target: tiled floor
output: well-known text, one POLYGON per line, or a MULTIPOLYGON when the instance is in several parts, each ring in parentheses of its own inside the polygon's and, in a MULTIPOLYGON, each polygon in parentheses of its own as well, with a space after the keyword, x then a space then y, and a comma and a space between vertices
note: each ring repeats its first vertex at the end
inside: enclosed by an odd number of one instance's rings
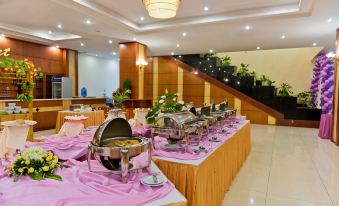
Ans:
POLYGON ((339 148, 328 140, 322 140, 318 138, 316 129, 285 127, 280 127, 261 125, 252 125, 252 151, 233 183, 223 202, 222 206, 339 206, 339 148))

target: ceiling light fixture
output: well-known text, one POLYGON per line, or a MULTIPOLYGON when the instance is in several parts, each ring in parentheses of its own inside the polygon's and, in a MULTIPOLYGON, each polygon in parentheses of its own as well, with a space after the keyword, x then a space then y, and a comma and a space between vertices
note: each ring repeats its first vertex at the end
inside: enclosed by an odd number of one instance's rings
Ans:
POLYGON ((143 21, 144 19, 143 15, 142 17, 141 15, 140 20, 143 21))
POLYGON ((196 75, 199 73, 196 71, 193 73, 196 75))
POLYGON ((56 26, 60 29, 62 29, 63 26, 60 24, 59 24, 56 26))
POLYGON ((59 45, 56 45, 55 48, 59 48, 59 45))
POLYGON ((116 52, 111 53, 114 55, 116 55, 116 52))
POLYGON ((245 30, 249 31, 251 28, 251 26, 250 25, 246 25, 245 28, 245 30))
POLYGON ((84 46, 84 43, 79 44, 82 46, 84 46))
POLYGON ((211 53, 213 53, 213 50, 211 49, 208 51, 211 53))
POLYGON ((133 41, 136 41, 138 39, 135 37, 134 36, 133 41))
POLYGON ((108 41, 110 45, 111 44, 114 42, 111 40, 108 41))
POLYGON ((206 5, 204 8, 204 11, 208 11, 209 9, 206 5))
POLYGON ((171 18, 176 16, 176 14, 181 2, 181 0, 143 0, 143 3, 146 9, 151 17, 161 19, 166 19, 171 18))
POLYGON ((330 18, 326 21, 329 23, 333 21, 333 20, 334 19, 330 18))
POLYGON ((174 55, 174 52, 171 52, 171 55, 174 55))
POLYGON ((85 23, 89 25, 91 24, 91 21, 90 20, 86 20, 85 23))
POLYGON ((52 31, 49 30, 48 33, 51 34, 52 34, 52 31))
POLYGON ((187 34, 188 33, 184 32, 183 31, 182 36, 186 37, 184 36, 187 36, 187 34))
POLYGON ((179 48, 180 46, 180 44, 178 44, 175 46, 179 48))
POLYGON ((283 35, 282 34, 281 39, 285 39, 286 37, 287 36, 283 35))
POLYGON ((5 34, 1 34, 1 37, 5 37, 5 34))
POLYGON ((256 49, 259 50, 262 48, 259 46, 258 45, 256 49))
POLYGON ((99 54, 95 54, 96 58, 98 55, 99 54))
POLYGON ((316 46, 317 46, 317 43, 315 42, 311 45, 316 46))

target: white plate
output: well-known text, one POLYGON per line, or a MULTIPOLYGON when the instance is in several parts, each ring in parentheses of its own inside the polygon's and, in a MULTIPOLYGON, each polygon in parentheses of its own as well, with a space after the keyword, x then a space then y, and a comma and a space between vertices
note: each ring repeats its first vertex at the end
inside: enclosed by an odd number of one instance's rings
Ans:
POLYGON ((153 176, 151 175, 147 176, 146 176, 142 178, 140 182, 144 185, 147 186, 155 187, 164 185, 167 181, 167 179, 162 175, 158 175, 156 176, 158 181, 159 182, 154 182, 153 176))

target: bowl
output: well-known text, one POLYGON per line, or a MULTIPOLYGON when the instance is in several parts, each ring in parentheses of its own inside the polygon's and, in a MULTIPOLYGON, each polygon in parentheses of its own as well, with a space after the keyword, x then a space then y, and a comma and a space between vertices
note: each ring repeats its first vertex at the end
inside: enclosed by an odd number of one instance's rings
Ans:
POLYGON ((16 105, 16 103, 8 103, 8 106, 11 107, 15 107, 16 105))
POLYGON ((9 114, 13 114, 15 112, 12 110, 7 110, 5 111, 9 114))
POLYGON ((28 110, 26 109, 21 109, 21 113, 26 114, 28 110))
POLYGON ((21 106, 16 106, 14 110, 19 111, 21 110, 21 106))

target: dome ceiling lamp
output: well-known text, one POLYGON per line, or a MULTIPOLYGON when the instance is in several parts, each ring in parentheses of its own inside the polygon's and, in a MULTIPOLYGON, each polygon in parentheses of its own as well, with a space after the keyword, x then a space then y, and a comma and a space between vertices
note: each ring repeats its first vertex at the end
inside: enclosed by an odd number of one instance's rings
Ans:
POLYGON ((178 9, 181 2, 181 0, 142 0, 143 3, 150 16, 154 18, 161 19, 166 19, 170 18, 175 17, 178 9))

